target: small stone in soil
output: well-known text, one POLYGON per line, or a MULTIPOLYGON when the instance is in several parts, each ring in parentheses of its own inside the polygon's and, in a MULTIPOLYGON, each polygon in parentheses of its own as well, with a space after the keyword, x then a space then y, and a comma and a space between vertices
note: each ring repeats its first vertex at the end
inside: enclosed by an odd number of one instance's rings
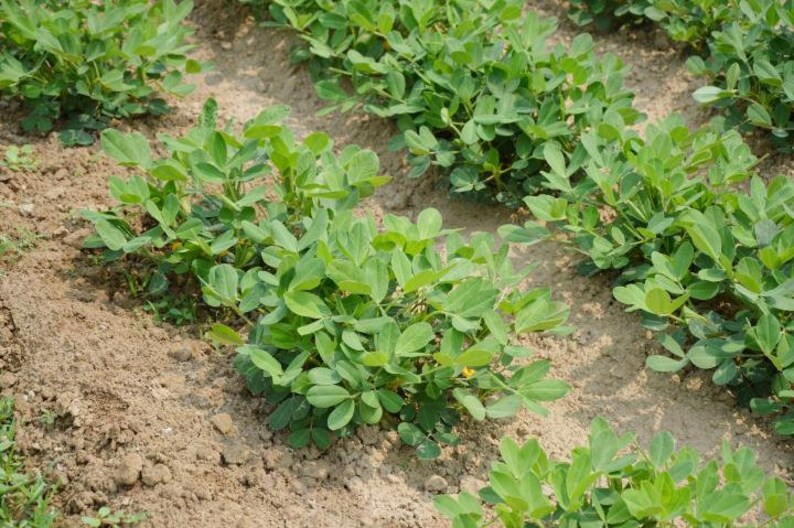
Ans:
POLYGON ((220 413, 215 415, 211 418, 211 422, 218 431, 224 435, 232 435, 234 431, 234 425, 233 421, 231 417, 228 413, 220 413))
POLYGON ((193 356, 192 351, 188 348, 181 348, 173 350, 167 352, 169 356, 178 361, 183 362, 189 361, 193 356))
POLYGON ((326 463, 319 461, 309 461, 300 465, 299 469, 302 476, 318 480, 323 480, 327 478, 329 473, 329 469, 326 463))

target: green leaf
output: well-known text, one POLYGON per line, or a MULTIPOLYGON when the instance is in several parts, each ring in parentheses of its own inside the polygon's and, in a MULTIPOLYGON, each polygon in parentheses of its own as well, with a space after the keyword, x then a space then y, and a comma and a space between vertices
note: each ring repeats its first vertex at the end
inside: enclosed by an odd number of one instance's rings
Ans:
POLYGON ((404 403, 402 398, 392 391, 384 389, 379 389, 377 392, 378 398, 385 409, 391 413, 397 413, 401 410, 404 403))
POLYGON ((486 410, 481 401, 469 391, 461 388, 457 388, 453 390, 453 395, 458 402, 468 411, 475 420, 482 421, 486 415, 486 410))
POLYGON ((105 246, 112 251, 119 251, 126 244, 127 240, 124 234, 112 224, 106 220, 98 220, 95 225, 96 230, 105 246))
POLYGON ((693 98, 698 102, 704 104, 709 104, 717 101, 723 98, 731 96, 731 92, 715 86, 705 86, 696 90, 693 94, 693 98))
POLYGON ((408 422, 402 422, 397 426, 398 433, 402 441, 408 445, 416 446, 425 440, 426 436, 416 425, 408 422))
POLYGON ((429 438, 426 438, 417 448, 417 455, 419 459, 426 460, 432 460, 438 458, 441 454, 441 450, 438 444, 429 438))
POLYGON ((671 313, 672 302, 669 294, 664 290, 660 288, 653 288, 646 292, 645 299, 645 305, 654 313, 658 315, 667 315, 671 313))
POLYGON ((720 262, 721 250, 721 239, 716 229, 701 215, 695 219, 702 217, 703 221, 687 224, 686 229, 691 238, 696 248, 710 257, 716 262, 720 262))
POLYGON ((303 428, 292 432, 288 437, 288 445, 294 449, 299 449, 305 447, 309 442, 311 438, 311 432, 308 428, 303 428))
POLYGON ((646 366, 651 369, 658 372, 676 372, 680 370, 689 363, 687 359, 676 359, 665 356, 657 355, 650 355, 646 360, 646 366))
POLYGON ((749 120, 753 125, 766 128, 770 128, 773 126, 771 117, 767 110, 764 107, 757 103, 753 103, 747 107, 747 115, 749 120))
POLYGON ((435 237, 440 233, 443 222, 441 215, 438 210, 432 208, 428 208, 419 213, 417 220, 417 226, 421 239, 429 239, 435 237))
POLYGON ((246 343, 241 336, 233 329, 225 325, 218 323, 212 325, 209 335, 212 340, 221 344, 228 345, 242 346, 246 343))
POLYGON ((350 393, 343 387, 336 385, 320 385, 313 386, 307 391, 306 396, 309 403, 314 406, 320 408, 328 408, 336 406, 342 402, 351 398, 350 393))
POLYGON ((770 314, 763 314, 754 328, 756 338, 760 347, 765 354, 769 355, 773 353, 775 348, 782 337, 781 326, 777 318, 770 314))
POLYGON ((650 460, 658 470, 662 469, 662 466, 669 460, 673 453, 675 448, 675 442, 673 436, 666 430, 655 435, 652 439, 649 446, 649 452, 648 452, 650 460))
POLYGON ((319 449, 323 450, 329 447, 331 442, 331 438, 329 432, 325 429, 319 428, 315 426, 311 431, 311 438, 314 443, 319 449))
POLYGON ((444 304, 444 311, 450 314, 459 316, 465 318, 481 318, 484 313, 492 311, 499 294, 499 290, 493 287, 492 283, 481 278, 471 278, 463 281, 449 293, 444 304))
POLYGON ((517 314, 515 322, 515 330, 518 334, 529 332, 533 332, 552 329, 564 323, 568 318, 570 311, 569 307, 565 304, 560 302, 554 302, 539 298, 527 307, 523 309, 517 314))
POLYGON ((489 404, 486 408, 486 413, 489 418, 496 419, 506 418, 514 416, 521 409, 523 400, 521 396, 517 395, 511 395, 499 399, 494 402, 489 404))
POLYGON ((277 379, 281 377, 284 373, 283 368, 279 361, 275 358, 267 351, 258 347, 252 346, 245 346, 238 349, 242 352, 246 352, 249 356, 256 367, 263 371, 268 373, 272 378, 277 379))
POLYGON ((227 264, 222 264, 213 267, 210 271, 208 284, 212 291, 219 296, 223 304, 230 304, 235 302, 238 296, 238 270, 231 265, 227 264))
POLYGON ((331 311, 322 299, 318 295, 303 291, 289 291, 284 296, 284 300, 288 308, 295 314, 313 319, 321 319, 331 316, 331 311))
MULTIPOLYGON (((405 329, 397 340, 395 350, 395 354, 399 357, 404 357, 422 349, 435 337, 432 326, 424 322, 419 322, 412 325, 405 329)), ((423 353, 417 355, 423 355, 423 353)))
POLYGON ((535 401, 555 401, 565 396, 570 390, 570 386, 565 382, 561 380, 541 380, 521 388, 521 394, 525 397, 535 401))
POLYGON ((138 133, 123 134, 115 129, 105 129, 101 135, 101 144, 105 153, 113 158, 122 165, 129 166, 139 166, 147 169, 151 164, 151 153, 148 141, 142 134, 138 133))
POLYGON ((347 399, 341 403, 329 414, 327 422, 328 428, 332 431, 340 430, 348 424, 353 418, 355 410, 355 404, 353 400, 347 399))

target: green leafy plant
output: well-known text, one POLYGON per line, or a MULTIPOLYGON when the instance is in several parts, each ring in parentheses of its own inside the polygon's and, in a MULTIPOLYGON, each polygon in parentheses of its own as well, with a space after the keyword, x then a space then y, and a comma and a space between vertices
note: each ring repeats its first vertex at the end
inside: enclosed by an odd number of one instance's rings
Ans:
POLYGON ((515 205, 524 194, 535 192, 540 171, 547 168, 540 154, 547 143, 557 143, 564 152, 575 151, 581 131, 598 125, 607 114, 619 113, 627 123, 635 123, 642 116, 630 105, 634 95, 623 87, 624 66, 615 56, 596 57, 589 35, 578 36, 567 50, 561 46, 547 49, 546 42, 555 30, 555 22, 521 10, 522 3, 516 0, 485 2, 465 0, 437 3, 422 0, 381 2, 375 1, 276 0, 269 5, 276 24, 296 29, 309 46, 294 52, 296 59, 313 58, 312 65, 320 73, 316 86, 319 96, 331 103, 329 110, 348 110, 358 105, 379 116, 394 119, 401 132, 391 145, 410 149, 411 175, 418 176, 435 164, 448 172, 452 189, 459 192, 493 191, 498 200, 515 205), (342 87, 351 85, 353 94, 342 87))
POLYGON ((531 356, 531 351, 513 343, 509 334, 554 329, 567 318, 568 307, 550 300, 547 289, 501 294, 501 288, 515 286, 526 274, 512 271, 505 246, 495 251, 489 234, 475 236, 470 245, 451 233, 444 237, 438 212, 430 208, 420 214, 417 225, 394 215, 385 218, 385 229, 377 230, 372 219, 337 218, 330 226, 326 239, 304 252, 277 243, 271 250, 279 265, 267 282, 273 290, 272 312, 259 320, 247 344, 238 349, 237 369, 246 374, 253 392, 263 392, 271 403, 279 404, 268 421, 272 429, 291 428, 290 443, 299 447, 310 440, 324 448, 330 431, 351 432, 357 425, 396 422, 403 442, 416 447, 421 458, 434 458, 440 454, 439 443, 456 444, 460 439, 452 432, 463 410, 476 420, 510 417, 523 407, 544 414, 540 403, 560 398, 569 390, 564 382, 544 379, 550 363, 538 361, 513 367, 514 360, 531 356), (447 259, 442 257, 434 246, 445 239, 447 259))
POLYGON ((678 115, 648 128, 645 140, 617 126, 589 133, 582 141, 591 155, 584 169, 586 177, 570 191, 560 175, 565 173, 565 159, 557 159, 558 174, 548 177, 547 187, 561 193, 529 197, 524 201, 537 219, 521 227, 505 226, 500 231, 509 240, 532 242, 561 231, 547 229, 553 225, 562 230, 562 237, 588 257, 581 268, 585 274, 607 269, 621 270, 613 295, 631 311, 641 312, 644 326, 660 332, 661 342, 672 357, 655 355, 648 358, 650 368, 673 373, 689 365, 714 370, 713 382, 730 387, 744 403, 763 413, 779 412, 775 428, 782 434, 794 434, 794 416, 791 411, 794 357, 792 316, 794 302, 794 183, 781 175, 766 185, 751 170, 756 161, 736 131, 721 133, 710 127, 690 132, 678 115), (749 192, 737 187, 749 179, 749 192))
POLYGON ((794 1, 765 0, 754 2, 743 2, 732 10, 732 17, 713 32, 708 43, 709 52, 705 58, 691 57, 686 65, 693 73, 706 77, 711 84, 698 89, 694 95, 699 102, 713 105, 724 113, 727 125, 746 131, 754 127, 768 130, 782 150, 791 151, 794 128, 794 1))
POLYGON ((780 150, 791 151, 794 115, 794 2, 790 0, 727 1, 723 0, 574 0, 570 17, 582 25, 594 23, 600 27, 610 27, 617 17, 627 14, 645 17, 658 23, 673 40, 687 43, 693 52, 687 63, 688 69, 695 75, 704 77, 710 84, 695 91, 694 97, 698 102, 718 108, 725 116, 724 126, 747 132, 755 128, 768 130, 780 150))
POLYGON ((184 288, 207 283, 210 269, 216 265, 230 264, 243 271, 263 266, 262 244, 269 239, 256 224, 258 215, 264 214, 270 221, 280 224, 276 231, 302 229, 303 215, 310 215, 314 207, 322 207, 331 218, 335 210, 348 210, 389 179, 377 174, 377 157, 371 152, 348 146, 338 158, 331 154, 332 141, 323 133, 312 134, 300 143, 279 122, 290 113, 286 106, 270 107, 245 125, 242 137, 235 136, 228 125, 225 130, 216 130, 217 106, 213 99, 207 102, 197 126, 180 138, 162 137, 163 144, 171 153, 170 158, 154 159, 147 140, 140 133, 124 134, 110 128, 102 133, 102 145, 105 152, 123 165, 139 169, 139 174, 127 180, 110 177, 110 195, 121 204, 117 210, 103 213, 86 212, 86 216, 96 224, 97 235, 86 240, 86 247, 105 247, 104 259, 113 260, 128 254, 140 256, 155 264, 152 276, 145 280, 150 293, 174 295, 184 288), (123 208, 132 208, 135 214, 125 215, 123 208))
MULTIPOLYGON (((44 236, 22 227, 16 229, 16 235, 7 235, 0 233, 0 263, 12 263, 18 259, 26 252, 36 247, 38 239, 44 236)), ((3 271, 0 271, 1 276, 3 271)))
POLYGON ((23 472, 23 461, 16 450, 16 423, 14 419, 14 404, 12 399, 3 397, 0 401, 0 525, 5 526, 14 526, 36 528, 47 528, 53 526, 58 514, 51 504, 53 488, 40 476, 29 475, 23 472))
POLYGON ((8 146, 5 150, 4 159, 0 161, 0 167, 4 167, 14 172, 18 172, 24 170, 30 171, 35 169, 37 164, 33 156, 33 151, 32 146, 27 144, 19 147, 15 146, 8 146))
POLYGON ((218 342, 238 346, 236 368, 246 377, 249 388, 276 406, 268 420, 272 430, 290 428, 289 444, 298 447, 311 442, 324 449, 334 433, 348 434, 360 424, 395 424, 405 443, 416 446, 421 457, 432 458, 440 454, 439 443, 456 444, 459 440, 453 431, 464 410, 475 419, 509 417, 523 407, 544 414, 541 403, 562 397, 569 389, 564 382, 546 379, 548 361, 524 362, 533 352, 515 344, 510 334, 548 330, 563 332, 569 308, 552 300, 547 289, 521 291, 516 287, 529 270, 513 271, 505 245, 495 249, 491 235, 478 234, 468 243, 455 232, 443 230, 440 214, 432 209, 421 212, 418 223, 389 214, 380 230, 371 218, 356 218, 352 207, 388 179, 378 175, 379 163, 375 153, 350 145, 334 157, 328 136, 315 133, 299 143, 278 122, 289 113, 286 107, 269 108, 243 127, 242 138, 215 128, 215 104, 210 101, 198 126, 180 139, 163 138, 171 158, 153 160, 144 137, 107 130, 102 136, 104 150, 122 164, 138 168, 143 174, 127 180, 111 179, 111 193, 127 210, 86 214, 95 224, 98 233, 86 241, 87 248, 105 248, 104 257, 113 261, 131 253, 154 263, 160 292, 165 292, 171 279, 184 275, 198 283, 206 305, 229 314, 249 331, 247 341, 228 325, 216 323, 209 334, 218 342), (446 256, 436 248, 444 243, 446 256))
POLYGON ((83 516, 81 519, 83 524, 90 527, 99 528, 106 526, 115 526, 119 527, 132 526, 146 520, 147 516, 145 513, 128 514, 122 511, 113 511, 110 507, 104 506, 97 511, 96 516, 83 516))
POLYGON ((92 131, 104 128, 110 118, 164 113, 169 109, 164 100, 156 96, 157 91, 178 95, 188 94, 193 87, 183 82, 183 74, 200 72, 201 65, 185 55, 192 47, 184 42, 191 31, 181 23, 193 8, 191 0, 178 4, 173 0, 117 0, 102 2, 87 0, 1 0, 0 5, 0 94, 23 100, 30 112, 21 122, 24 131, 47 133, 58 123, 62 129, 61 140, 68 145, 93 143, 92 131))
POLYGON ((723 444, 721 461, 702 462, 697 452, 690 448, 676 449, 673 436, 664 431, 653 437, 647 449, 640 446, 633 435, 618 436, 603 419, 597 418, 591 424, 588 445, 575 448, 570 455, 570 461, 552 460, 534 438, 520 446, 510 438, 503 438, 500 448, 502 460, 493 464, 490 474, 490 485, 480 490, 480 498, 462 492, 459 497, 439 496, 434 501, 438 510, 452 520, 452 528, 472 528, 499 525, 509 528, 523 528, 527 526, 662 527, 685 526, 714 528, 748 526, 790 527, 794 522, 793 497, 786 483, 778 477, 767 477, 757 464, 755 453, 747 448, 732 449, 727 443, 723 444), (765 519, 761 522, 743 519, 748 514, 765 519), (493 508, 483 508, 483 501, 493 508))

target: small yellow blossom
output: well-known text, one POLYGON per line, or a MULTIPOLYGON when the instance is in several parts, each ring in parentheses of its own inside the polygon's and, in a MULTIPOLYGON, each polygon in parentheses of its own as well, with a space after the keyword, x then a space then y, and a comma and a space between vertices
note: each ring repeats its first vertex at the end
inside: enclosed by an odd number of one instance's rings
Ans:
POLYGON ((171 246, 172 251, 176 251, 180 249, 182 247, 182 243, 178 241, 176 241, 172 243, 171 246))
POLYGON ((467 379, 471 378, 476 372, 473 368, 465 367, 462 372, 463 376, 467 379))

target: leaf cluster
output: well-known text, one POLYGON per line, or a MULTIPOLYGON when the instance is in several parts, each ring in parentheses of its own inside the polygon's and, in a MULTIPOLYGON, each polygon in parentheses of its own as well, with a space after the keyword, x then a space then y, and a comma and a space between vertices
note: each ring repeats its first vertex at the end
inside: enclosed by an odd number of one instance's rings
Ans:
POLYGON ((98 2, 87 0, 1 0, 0 5, 0 95, 21 99, 29 111, 20 124, 25 131, 47 133, 57 124, 62 128, 61 139, 66 145, 93 144, 93 131, 104 128, 110 118, 125 118, 147 114, 158 115, 169 111, 166 102, 157 96, 158 91, 180 96, 190 93, 194 86, 184 83, 183 74, 201 72, 202 65, 186 56, 191 47, 185 42, 191 31, 182 23, 194 7, 190 0, 178 4, 173 0, 117 0, 98 2))
POLYGON ((126 180, 112 178, 111 193, 121 206, 112 211, 86 213, 98 232, 86 241, 86 247, 103 249, 108 261, 132 254, 153 262, 158 279, 149 282, 167 296, 181 276, 199 286, 204 304, 232 316, 214 325, 209 335, 216 341, 237 346, 236 369, 246 378, 249 389, 274 406, 268 420, 271 430, 290 429, 289 444, 328 447, 333 434, 347 435, 364 423, 396 426, 403 440, 427 459, 440 455, 439 443, 456 444, 455 427, 465 413, 477 420, 510 417, 523 407, 544 414, 541 403, 558 399, 569 391, 565 382, 547 379, 548 361, 525 361, 533 352, 515 343, 514 334, 551 330, 564 333, 568 307, 551 299, 548 289, 521 290, 518 286, 529 270, 513 270, 506 245, 495 248, 490 234, 476 234, 468 241, 455 232, 443 229, 441 215, 432 208, 420 213, 417 222, 388 214, 379 228, 373 218, 353 215, 353 206, 387 180, 378 174, 379 160, 373 152, 350 146, 333 156, 330 138, 317 132, 298 142, 280 122, 289 113, 286 107, 271 107, 243 126, 242 136, 216 128, 215 103, 209 101, 198 126, 180 138, 161 138, 171 157, 155 160, 144 136, 108 130, 101 136, 104 150, 122 164, 137 168, 140 174, 126 180), (248 334, 245 339, 231 327, 242 322, 248 334))
MULTIPOLYGON (((794 183, 781 175, 766 184, 751 170, 756 161, 736 131, 722 132, 706 127, 690 132, 677 115, 648 128, 644 140, 632 132, 604 128, 590 133, 582 140, 591 155, 583 170, 586 176, 569 189, 558 175, 549 178, 547 186, 557 192, 525 198, 525 203, 540 222, 530 221, 524 227, 506 226, 500 230, 508 240, 531 242, 551 235, 550 225, 562 229, 573 246, 588 257, 581 270, 586 273, 609 269, 620 270, 613 296, 630 310, 640 312, 645 327, 660 332, 661 343, 670 356, 650 356, 647 365, 657 370, 673 372, 690 365, 713 370, 713 382, 731 387, 742 402, 763 413, 781 412, 774 427, 782 434, 794 434, 794 417, 791 413, 794 376, 794 324, 794 183)), ((563 173, 566 161, 553 154, 563 173)))
POLYGON ((790 151, 794 119, 794 1, 785 0, 578 0, 572 3, 571 18, 580 25, 595 24, 606 28, 619 17, 627 15, 649 19, 660 25, 674 41, 687 43, 693 52, 687 63, 689 71, 706 79, 709 84, 698 89, 693 96, 700 103, 715 106, 725 117, 724 127, 748 131, 757 128, 769 131, 773 140, 782 151, 790 151))
POLYGON ((642 117, 632 106, 633 94, 623 87, 624 65, 613 56, 596 57, 590 36, 580 34, 568 48, 546 45, 556 26, 555 21, 538 17, 534 12, 524 13, 518 0, 429 2, 425 0, 397 1, 352 0, 340 2, 321 0, 276 0, 269 5, 275 24, 296 29, 309 46, 294 53, 298 59, 310 59, 320 78, 316 85, 319 96, 331 103, 330 109, 347 110, 357 105, 376 115, 393 119, 402 133, 391 142, 393 147, 408 147, 413 176, 421 175, 433 164, 448 172, 452 189, 457 192, 492 191, 499 200, 514 206, 521 197, 536 190, 539 172, 546 168, 542 154, 545 144, 555 143, 565 152, 575 151, 580 134, 612 114, 619 114, 625 123, 635 123, 642 117))
POLYGON ((574 449, 568 462, 551 459, 534 438, 521 445, 509 438, 503 438, 500 448, 502 459, 492 465, 489 485, 480 490, 479 497, 463 492, 458 497, 440 496, 435 499, 437 509, 453 521, 452 528, 473 528, 489 526, 499 523, 506 528, 522 528, 526 526, 595 527, 663 527, 682 526, 703 527, 766 526, 783 528, 794 525, 791 492, 784 481, 776 477, 767 477, 757 464, 755 453, 747 448, 732 449, 727 443, 723 444, 721 460, 702 463, 697 452, 690 448, 676 449, 673 437, 667 431, 654 435, 647 449, 640 446, 633 435, 618 436, 603 419, 597 418, 591 424, 588 444, 574 449), (763 524, 748 523, 741 518, 748 514, 766 518, 763 524))

